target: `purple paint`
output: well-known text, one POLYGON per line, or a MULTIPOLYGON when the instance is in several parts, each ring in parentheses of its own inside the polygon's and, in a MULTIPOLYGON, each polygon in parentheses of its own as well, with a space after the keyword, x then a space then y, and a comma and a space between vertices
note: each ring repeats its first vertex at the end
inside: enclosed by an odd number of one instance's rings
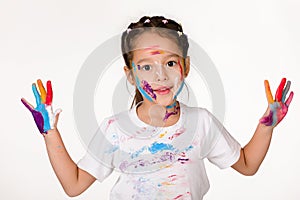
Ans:
POLYGON ((31 108, 31 107, 25 100, 21 99, 21 101, 25 106, 32 114, 35 122, 40 132, 41 133, 47 132, 44 129, 44 119, 42 113, 31 108))
POLYGON ((153 91, 153 90, 148 82, 144 80, 142 80, 143 88, 144 91, 146 91, 146 93, 150 95, 153 99, 156 99, 156 95, 153 91))
POLYGON ((21 99, 21 101, 25 106, 28 110, 32 112, 33 109, 32 109, 24 99, 21 99))
POLYGON ((164 118, 163 121, 165 121, 172 115, 177 115, 180 110, 180 107, 178 106, 173 110, 175 111, 169 112, 166 110, 166 113, 164 118))
POLYGON ((171 152, 165 152, 163 155, 159 156, 154 156, 153 159, 149 160, 140 159, 131 163, 127 162, 129 161, 124 161, 119 165, 119 169, 123 172, 124 172, 130 167, 137 168, 141 167, 145 167, 154 165, 159 164, 165 162, 174 162, 176 158, 175 159, 175 154, 174 154, 171 152))
POLYGON ((44 133, 45 132, 44 129, 44 119, 41 113, 37 111, 33 110, 31 112, 33 116, 35 122, 40 132, 40 133, 44 133))
POLYGON ((260 120, 260 122, 267 126, 271 126, 273 123, 273 112, 271 109, 270 112, 268 116, 264 117, 260 120))
POLYGON ((189 161, 189 158, 178 158, 178 162, 181 162, 179 163, 184 164, 189 161))

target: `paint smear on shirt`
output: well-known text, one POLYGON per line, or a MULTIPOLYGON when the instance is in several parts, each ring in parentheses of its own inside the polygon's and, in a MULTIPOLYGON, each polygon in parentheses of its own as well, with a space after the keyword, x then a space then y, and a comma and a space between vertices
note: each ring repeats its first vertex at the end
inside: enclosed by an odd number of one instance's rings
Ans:
POLYGON ((160 138, 164 137, 168 132, 166 130, 165 132, 160 134, 159 137, 160 138))
POLYGON ((181 129, 177 129, 175 133, 171 136, 167 139, 169 139, 172 140, 177 137, 181 135, 181 134, 185 132, 185 128, 179 128, 181 129))
POLYGON ((140 167, 146 167, 163 163, 169 163, 167 164, 174 162, 176 158, 175 159, 175 154, 174 154, 170 152, 165 152, 164 154, 160 156, 156 156, 151 159, 143 160, 145 159, 140 159, 136 161, 130 162, 129 162, 126 160, 122 162, 119 166, 119 169, 124 172, 129 168, 132 168, 136 169, 140 167))
POLYGON ((140 149, 136 151, 131 154, 131 158, 135 158, 139 156, 140 154, 146 150, 147 150, 147 147, 145 146, 140 149))
POLYGON ((106 132, 107 130, 111 124, 115 121, 117 120, 115 119, 109 119, 105 130, 106 132))
POLYGON ((155 142, 147 149, 153 154, 166 150, 174 150, 174 148, 171 144, 159 143, 155 142))

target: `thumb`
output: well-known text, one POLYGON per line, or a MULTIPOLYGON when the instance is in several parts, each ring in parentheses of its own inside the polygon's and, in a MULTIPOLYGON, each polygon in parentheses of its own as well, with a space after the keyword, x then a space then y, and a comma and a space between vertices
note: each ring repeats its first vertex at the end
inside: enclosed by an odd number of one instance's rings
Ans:
POLYGON ((56 127, 57 127, 57 125, 60 113, 62 112, 62 109, 57 109, 54 114, 54 121, 53 126, 56 127))
POLYGON ((31 111, 35 109, 34 108, 26 99, 22 98, 21 97, 21 101, 27 109, 31 112, 33 112, 31 111))

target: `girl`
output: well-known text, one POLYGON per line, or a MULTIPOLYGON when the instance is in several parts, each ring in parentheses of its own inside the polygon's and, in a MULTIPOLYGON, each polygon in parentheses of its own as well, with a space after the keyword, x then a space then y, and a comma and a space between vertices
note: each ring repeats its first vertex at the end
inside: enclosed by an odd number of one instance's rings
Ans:
POLYGON ((198 200, 203 198, 209 188, 209 184, 206 173, 203 160, 206 158, 211 162, 221 168, 231 167, 240 173, 246 175, 254 175, 261 164, 268 150, 273 130, 286 114, 293 97, 293 91, 286 100, 291 81, 282 80, 273 99, 268 81, 265 81, 266 93, 269 105, 256 129, 252 138, 244 148, 231 136, 217 119, 206 109, 187 106, 177 100, 190 69, 190 59, 187 55, 189 46, 187 37, 183 32, 181 25, 170 19, 158 16, 153 17, 142 17, 137 23, 131 23, 122 36, 122 51, 126 66, 124 68, 127 79, 137 89, 131 109, 104 119, 90 144, 87 154, 77 164, 73 162, 66 150, 57 127, 60 110, 53 114, 52 107, 52 91, 51 82, 47 81, 47 92, 40 80, 37 81, 40 93, 34 83, 32 87, 36 99, 37 107, 35 108, 22 98, 23 104, 31 111, 38 128, 44 137, 51 164, 59 180, 67 195, 72 196, 77 196, 87 189, 95 180, 102 181, 115 170, 122 172, 111 192, 110 199, 193 199, 198 200))

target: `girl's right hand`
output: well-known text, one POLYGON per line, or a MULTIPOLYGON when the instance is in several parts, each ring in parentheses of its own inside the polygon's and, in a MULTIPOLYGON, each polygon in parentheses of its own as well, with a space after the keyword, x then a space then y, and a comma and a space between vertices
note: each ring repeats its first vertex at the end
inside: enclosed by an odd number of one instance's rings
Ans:
POLYGON ((38 87, 40 92, 38 92, 37 88, 35 83, 32 84, 32 88, 36 101, 36 108, 35 108, 23 98, 21 100, 22 102, 25 106, 32 114, 35 122, 41 134, 45 134, 48 130, 56 128, 58 120, 59 114, 62 110, 58 109, 53 113, 52 105, 53 93, 52 88, 51 81, 47 81, 47 92, 45 89, 43 85, 41 79, 37 80, 38 87))

